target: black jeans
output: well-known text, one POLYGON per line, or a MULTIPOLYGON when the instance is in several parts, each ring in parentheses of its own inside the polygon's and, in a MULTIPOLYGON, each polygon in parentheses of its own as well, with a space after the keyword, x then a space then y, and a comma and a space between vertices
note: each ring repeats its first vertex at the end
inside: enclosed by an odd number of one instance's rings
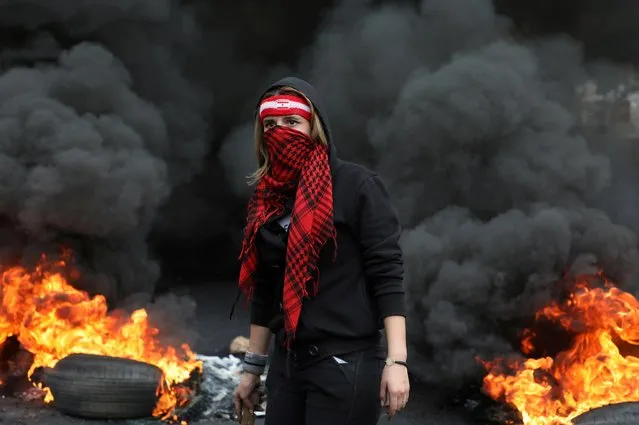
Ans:
POLYGON ((289 366, 289 377, 286 376, 286 361, 273 361, 266 380, 267 394, 267 404, 265 425, 377 425, 381 412, 379 393, 383 361, 374 353, 367 351, 360 351, 334 357, 330 356, 304 368, 299 368, 295 363, 289 366))

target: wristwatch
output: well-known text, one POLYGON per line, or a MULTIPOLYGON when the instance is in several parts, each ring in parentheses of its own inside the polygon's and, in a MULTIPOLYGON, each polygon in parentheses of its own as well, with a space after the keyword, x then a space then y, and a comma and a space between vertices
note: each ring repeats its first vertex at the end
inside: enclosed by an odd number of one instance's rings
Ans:
POLYGON ((395 360, 391 358, 387 358, 385 361, 385 365, 387 366, 391 366, 395 364, 401 365, 407 368, 408 368, 407 362, 403 361, 395 360))

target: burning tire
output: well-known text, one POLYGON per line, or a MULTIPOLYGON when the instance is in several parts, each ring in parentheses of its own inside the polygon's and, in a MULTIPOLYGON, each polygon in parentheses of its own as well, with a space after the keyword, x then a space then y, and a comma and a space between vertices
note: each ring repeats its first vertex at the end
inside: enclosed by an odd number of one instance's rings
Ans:
POLYGON ((624 403, 621 403, 609 405, 594 409, 579 416, 573 421, 575 425, 635 425, 639 424, 639 402, 628 402, 624 403))
POLYGON ((59 361, 54 369, 46 369, 43 380, 45 385, 49 387, 54 397, 54 406, 60 411, 72 416, 97 419, 112 419, 139 418, 151 416, 157 402, 156 392, 163 379, 163 372, 155 366, 142 362, 126 359, 102 356, 81 354, 73 354, 59 361))

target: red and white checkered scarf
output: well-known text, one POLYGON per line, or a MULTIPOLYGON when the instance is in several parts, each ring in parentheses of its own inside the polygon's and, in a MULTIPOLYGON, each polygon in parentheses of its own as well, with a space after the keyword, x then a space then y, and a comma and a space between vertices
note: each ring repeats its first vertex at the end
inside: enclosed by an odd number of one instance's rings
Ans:
POLYGON ((294 195, 295 199, 289 225, 283 293, 283 307, 287 346, 294 340, 304 298, 308 297, 307 284, 313 280, 315 296, 319 288, 319 276, 317 265, 320 251, 329 239, 335 240, 332 180, 329 164, 328 148, 305 134, 289 128, 276 126, 263 134, 268 154, 270 166, 268 172, 259 182, 249 202, 247 221, 240 258, 241 264, 239 284, 248 298, 252 293, 257 265, 257 255, 254 240, 258 229, 272 217, 280 215, 284 212, 286 199, 294 195))

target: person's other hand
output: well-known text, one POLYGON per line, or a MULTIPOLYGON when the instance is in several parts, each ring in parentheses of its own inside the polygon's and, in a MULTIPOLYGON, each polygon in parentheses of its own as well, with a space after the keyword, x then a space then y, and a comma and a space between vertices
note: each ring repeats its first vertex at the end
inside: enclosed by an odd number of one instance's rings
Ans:
POLYGON ((250 411, 254 411, 254 406, 258 401, 258 396, 256 390, 260 383, 260 376, 244 372, 240 378, 240 382, 234 392, 233 397, 236 417, 238 422, 242 423, 242 408, 247 407, 250 411))
POLYGON ((399 410, 404 408, 408 402, 409 396, 410 386, 407 368, 404 365, 394 364, 389 366, 385 366, 382 373, 380 389, 380 398, 382 406, 386 406, 388 410, 387 414, 390 420, 399 410))

